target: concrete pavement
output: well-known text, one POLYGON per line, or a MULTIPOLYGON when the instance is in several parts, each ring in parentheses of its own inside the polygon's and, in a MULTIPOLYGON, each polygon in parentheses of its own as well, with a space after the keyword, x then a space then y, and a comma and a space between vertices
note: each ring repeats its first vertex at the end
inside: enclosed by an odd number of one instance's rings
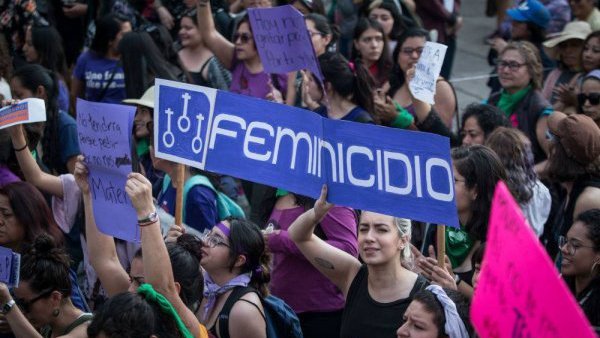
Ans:
POLYGON ((482 0, 462 0, 461 13, 464 19, 464 24, 458 35, 457 49, 451 76, 451 81, 456 89, 460 114, 465 107, 472 102, 479 102, 483 99, 488 97, 489 93, 489 89, 486 85, 488 75, 491 70, 486 58, 490 47, 483 42, 486 35, 490 34, 495 28, 496 22, 496 18, 489 18, 485 16, 485 9, 486 1, 482 0))

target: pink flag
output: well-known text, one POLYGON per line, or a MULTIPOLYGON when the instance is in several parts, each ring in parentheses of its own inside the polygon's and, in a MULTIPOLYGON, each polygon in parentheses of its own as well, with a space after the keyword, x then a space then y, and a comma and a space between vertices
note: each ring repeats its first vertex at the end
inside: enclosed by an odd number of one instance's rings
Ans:
POLYGON ((496 188, 491 213, 485 254, 480 275, 471 308, 472 321, 480 337, 564 337, 591 338, 596 337, 583 313, 537 238, 526 222, 519 208, 504 183, 499 182, 496 188))

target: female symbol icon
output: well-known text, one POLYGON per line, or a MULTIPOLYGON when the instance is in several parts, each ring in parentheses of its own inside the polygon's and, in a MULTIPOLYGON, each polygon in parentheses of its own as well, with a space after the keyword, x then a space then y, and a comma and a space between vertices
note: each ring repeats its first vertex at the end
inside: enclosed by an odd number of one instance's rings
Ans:
POLYGON ((190 94, 189 93, 185 93, 181 96, 184 100, 183 110, 183 114, 178 119, 178 127, 181 132, 186 132, 190 130, 191 124, 190 118, 187 116, 188 104, 188 103, 191 98, 190 94))

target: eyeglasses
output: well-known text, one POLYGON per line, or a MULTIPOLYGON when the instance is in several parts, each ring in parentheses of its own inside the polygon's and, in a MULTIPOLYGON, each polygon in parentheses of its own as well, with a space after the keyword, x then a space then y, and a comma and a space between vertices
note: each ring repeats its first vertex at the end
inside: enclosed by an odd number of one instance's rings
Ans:
POLYGON ((31 309, 31 307, 34 303, 43 298, 47 297, 54 291, 56 290, 52 289, 49 289, 45 291, 44 291, 37 296, 29 300, 28 301, 20 298, 14 298, 15 302, 19 307, 23 313, 29 313, 31 309))
POLYGON ((249 42, 252 37, 252 35, 248 33, 235 33, 233 36, 233 41, 235 44, 238 40, 239 39, 242 44, 245 44, 249 42))
POLYGON ((324 36, 325 34, 318 32, 316 32, 308 31, 310 36, 311 36, 311 38, 315 36, 324 36))
POLYGON ((408 55, 412 55, 415 51, 419 57, 422 53, 424 48, 423 47, 419 47, 415 48, 405 47, 406 48, 402 48, 401 51, 402 53, 408 55))
POLYGON ((527 65, 524 63, 519 63, 515 61, 500 61, 497 63, 497 67, 498 69, 507 68, 512 71, 516 71, 521 67, 527 65))
POLYGON ((205 246, 209 247, 210 248, 214 248, 217 246, 224 246, 230 248, 231 248, 224 240, 224 239, 218 236, 212 235, 206 235, 201 238, 201 239, 205 246))
POLYGON ((566 246, 566 250, 568 254, 572 256, 576 254, 576 251, 580 248, 588 248, 595 249, 595 247, 591 246, 586 246, 575 243, 571 240, 569 240, 564 236, 560 236, 558 241, 558 245, 559 249, 561 249, 566 246))
POLYGON ((596 105, 600 104, 600 93, 591 93, 587 95, 585 94, 581 93, 577 95, 577 98, 579 106, 583 106, 588 99, 591 105, 596 105))

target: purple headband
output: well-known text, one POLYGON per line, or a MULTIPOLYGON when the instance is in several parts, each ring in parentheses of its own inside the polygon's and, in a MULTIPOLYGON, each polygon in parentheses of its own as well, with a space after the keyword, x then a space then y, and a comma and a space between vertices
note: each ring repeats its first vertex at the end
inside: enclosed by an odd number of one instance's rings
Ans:
POLYGON ((216 227, 222 231, 227 238, 231 237, 230 236, 230 230, 224 223, 220 222, 214 227, 216 227))

